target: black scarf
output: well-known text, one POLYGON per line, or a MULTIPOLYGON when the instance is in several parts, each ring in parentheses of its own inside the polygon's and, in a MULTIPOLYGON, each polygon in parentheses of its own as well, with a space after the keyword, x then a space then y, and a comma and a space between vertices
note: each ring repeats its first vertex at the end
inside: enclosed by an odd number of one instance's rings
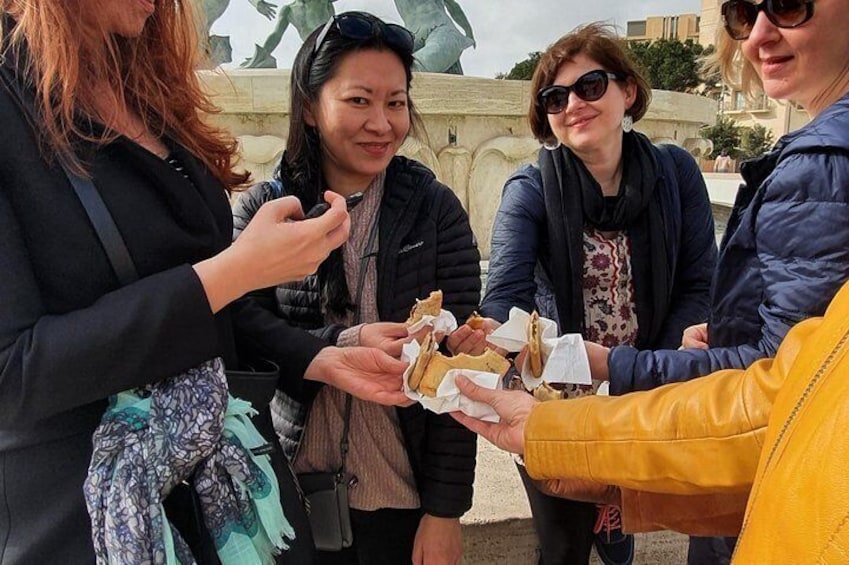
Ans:
POLYGON ((626 230, 631 238, 631 261, 638 327, 637 347, 649 346, 659 334, 667 313, 671 289, 671 275, 660 202, 655 196, 655 188, 662 179, 651 142, 642 133, 623 133, 623 172, 618 196, 610 198, 604 197, 598 184, 580 160, 567 148, 562 146, 556 150, 540 149, 539 159, 547 217, 550 260, 548 272, 554 290, 561 333, 585 333, 582 280, 584 257, 582 236, 586 225, 602 231, 626 230))

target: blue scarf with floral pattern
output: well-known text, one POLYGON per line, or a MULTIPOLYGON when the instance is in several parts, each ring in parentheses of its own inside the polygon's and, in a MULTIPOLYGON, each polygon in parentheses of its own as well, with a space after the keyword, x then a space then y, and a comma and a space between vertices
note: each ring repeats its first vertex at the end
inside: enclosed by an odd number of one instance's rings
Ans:
POLYGON ((276 556, 288 547, 284 539, 294 540, 294 531, 283 513, 277 481, 268 455, 255 455, 251 450, 266 444, 249 419, 255 412, 249 403, 229 396, 222 359, 216 358, 173 378, 113 396, 93 439, 94 448, 84 492, 92 522, 94 546, 98 564, 116 564, 191 565, 196 560, 177 530, 168 522, 162 502, 175 485, 190 478, 198 497, 205 524, 210 533, 222 565, 273 564, 276 556))

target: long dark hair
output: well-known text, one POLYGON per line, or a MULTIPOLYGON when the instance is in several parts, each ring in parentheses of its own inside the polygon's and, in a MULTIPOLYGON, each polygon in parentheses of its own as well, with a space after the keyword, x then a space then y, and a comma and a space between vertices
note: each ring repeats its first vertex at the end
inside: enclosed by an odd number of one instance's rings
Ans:
MULTIPOLYGON (((286 150, 275 174, 282 182, 287 193, 299 197, 305 210, 318 203, 325 188, 321 165, 322 159, 318 131, 306 123, 305 116, 307 109, 316 106, 323 86, 334 77, 341 62, 348 54, 365 50, 384 50, 393 52, 400 59, 405 71, 408 94, 411 86, 413 58, 412 52, 387 43, 382 35, 376 34, 366 39, 353 39, 343 36, 336 27, 332 24, 316 51, 315 44, 324 26, 317 28, 306 39, 296 55, 291 72, 290 91, 290 121, 286 150)), ((324 309, 343 316, 352 306, 345 278, 341 249, 336 249, 319 269, 318 274, 324 309)), ((408 95, 411 130, 415 135, 423 130, 421 119, 408 95)), ((383 23, 379 18, 364 12, 355 12, 376 23, 383 23)))

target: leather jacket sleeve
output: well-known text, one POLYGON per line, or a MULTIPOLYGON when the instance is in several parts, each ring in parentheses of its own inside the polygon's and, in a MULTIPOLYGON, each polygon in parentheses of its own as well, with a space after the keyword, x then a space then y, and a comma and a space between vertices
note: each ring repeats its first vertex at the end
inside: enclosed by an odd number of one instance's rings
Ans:
POLYGON ((593 397, 544 403, 534 408, 525 431, 525 459, 529 474, 538 479, 570 476, 641 491, 682 495, 713 493, 746 493, 752 485, 771 410, 777 394, 803 343, 821 323, 822 318, 813 318, 797 325, 787 336, 774 359, 762 359, 745 370, 726 370, 702 378, 618 397, 593 397))
POLYGON ((634 491, 623 489, 621 495, 621 510, 623 531, 631 533, 659 531, 668 529, 693 536, 737 536, 740 532, 747 503, 748 493, 728 493, 689 495, 679 495, 634 491))

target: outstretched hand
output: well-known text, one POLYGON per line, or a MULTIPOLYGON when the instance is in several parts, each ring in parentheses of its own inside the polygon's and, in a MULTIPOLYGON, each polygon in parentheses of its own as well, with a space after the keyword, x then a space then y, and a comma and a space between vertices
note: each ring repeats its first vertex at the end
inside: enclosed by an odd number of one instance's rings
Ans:
POLYGON ((458 376, 455 381, 462 394, 470 399, 488 404, 493 408, 500 418, 500 422, 496 423, 486 422, 466 415, 460 412, 452 412, 451 415, 459 422, 503 450, 522 455, 524 451, 524 433, 526 424, 530 414, 534 407, 538 402, 530 395, 522 391, 494 390, 484 388, 477 385, 464 376, 458 376))
POLYGON ((384 405, 408 406, 413 403, 402 390, 402 375, 408 364, 395 358, 378 349, 365 347, 348 347, 344 348, 328 347, 321 350, 308 367, 305 373, 305 378, 322 382, 349 393, 358 398, 384 405))

